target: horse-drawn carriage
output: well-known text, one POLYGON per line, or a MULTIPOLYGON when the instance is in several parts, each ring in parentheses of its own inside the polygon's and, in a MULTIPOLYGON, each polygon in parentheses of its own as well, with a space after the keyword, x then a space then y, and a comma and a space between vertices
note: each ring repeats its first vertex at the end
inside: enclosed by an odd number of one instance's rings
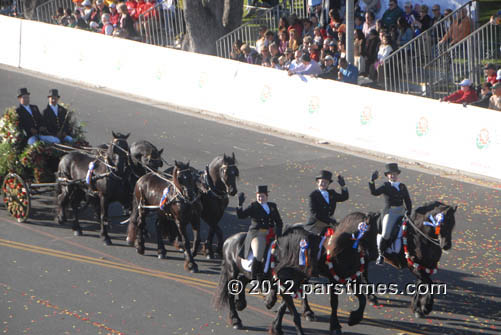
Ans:
MULTIPOLYGON (((0 178, 2 197, 6 210, 19 222, 24 222, 28 220, 31 210, 31 202, 33 196, 53 191, 58 184, 55 176, 58 166, 59 160, 71 147, 48 144, 40 141, 30 146, 27 145, 27 136, 20 130, 18 116, 14 106, 6 110, 0 121, 0 178)), ((87 145, 82 127, 73 116, 75 112, 69 112, 67 121, 72 131, 72 135, 75 140, 74 147, 87 145)))

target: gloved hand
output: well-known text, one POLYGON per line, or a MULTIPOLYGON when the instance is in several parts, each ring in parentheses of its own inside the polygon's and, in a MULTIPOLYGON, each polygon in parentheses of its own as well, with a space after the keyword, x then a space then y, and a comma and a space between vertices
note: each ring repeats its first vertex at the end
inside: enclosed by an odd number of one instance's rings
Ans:
POLYGON ((371 181, 374 181, 378 179, 379 175, 378 171, 377 170, 373 172, 371 177, 371 181))
POLYGON ((242 205, 244 202, 246 198, 244 193, 242 191, 240 194, 239 192, 238 198, 239 206, 243 206, 242 205))
POLYGON ((340 175, 338 175, 338 182, 341 187, 344 187, 346 185, 345 182, 344 178, 340 175))

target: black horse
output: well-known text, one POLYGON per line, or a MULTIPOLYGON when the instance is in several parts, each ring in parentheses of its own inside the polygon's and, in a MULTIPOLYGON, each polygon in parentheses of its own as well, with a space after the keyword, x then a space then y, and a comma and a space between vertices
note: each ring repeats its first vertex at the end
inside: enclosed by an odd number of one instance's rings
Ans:
MULTIPOLYGON (((345 217, 336 228, 335 233, 326 233, 322 248, 320 258, 317 264, 316 274, 329 279, 329 287, 326 291, 330 297, 331 312, 330 323, 330 334, 337 335, 342 334, 341 327, 337 315, 339 290, 336 289, 337 285, 345 285, 348 280, 355 281, 362 281, 361 275, 365 269, 365 254, 361 245, 369 238, 367 232, 362 235, 356 248, 354 248, 355 241, 353 237, 357 237, 359 233, 359 227, 363 223, 368 231, 371 226, 376 226, 380 214, 374 213, 365 214, 358 212, 354 212, 345 217)), ((363 319, 363 315, 366 304, 366 298, 363 291, 357 290, 354 295, 356 296, 359 302, 359 306, 357 310, 352 311, 349 316, 348 325, 352 326, 360 323, 363 319)), ((307 294, 302 300, 304 309, 302 314, 309 320, 313 320, 315 316, 308 303, 307 294)), ((268 309, 272 308, 276 301, 276 293, 277 289, 275 286, 272 291, 266 298, 266 306, 268 309)))
POLYGON ((137 179, 151 171, 145 168, 146 167, 154 171, 156 171, 163 166, 163 160, 161 156, 164 149, 158 150, 150 141, 140 140, 142 141, 133 142, 130 147, 131 164, 132 173, 137 179))
POLYGON ((202 208, 196 175, 190 165, 175 161, 175 165, 171 171, 172 178, 166 178, 163 174, 149 173, 141 177, 136 184, 134 190, 132 210, 129 222, 127 240, 131 243, 135 242, 137 234, 136 246, 138 254, 144 254, 145 248, 144 228, 145 224, 145 217, 148 209, 155 209, 157 213, 156 230, 158 248, 157 252, 160 259, 164 259, 166 254, 163 238, 163 226, 168 225, 174 221, 184 246, 185 260, 185 269, 194 272, 198 271, 194 258, 200 243, 199 233, 200 227, 200 217, 202 208), (186 229, 188 224, 191 224, 194 236, 193 250, 190 250, 190 243, 186 229))
POLYGON ((208 253, 207 258, 214 259, 214 253, 212 248, 212 244, 215 233, 218 239, 217 252, 222 256, 222 248, 224 240, 223 233, 218 224, 222 217, 229 202, 229 195, 234 196, 237 192, 236 180, 239 175, 239 171, 236 165, 236 161, 234 153, 230 156, 226 155, 215 157, 206 168, 203 174, 204 181, 209 191, 201 194, 202 202, 203 206, 202 217, 209 227, 207 240, 205 245, 208 253))
POLYGON ((56 191, 56 196, 58 208, 56 219, 59 224, 63 224, 66 220, 66 207, 70 204, 73 210, 74 220, 72 228, 76 236, 82 235, 82 229, 79 224, 78 217, 79 204, 84 200, 94 205, 100 219, 101 235, 106 245, 112 245, 111 239, 108 235, 106 223, 109 203, 119 201, 126 208, 130 208, 130 202, 131 196, 128 182, 129 168, 128 162, 129 148, 127 141, 130 134, 125 135, 113 132, 113 139, 101 156, 91 156, 76 151, 63 156, 59 163, 57 172, 58 184, 56 191), (94 166, 92 176, 88 175, 91 162, 94 166), (90 185, 85 181, 89 177, 90 185))
MULTIPOLYGON (((297 334, 304 334, 301 324, 301 318, 294 304, 292 294, 299 291, 303 282, 309 278, 317 264, 317 254, 321 238, 310 234, 301 227, 287 229, 278 240, 275 252, 278 262, 276 267, 266 272, 264 283, 279 279, 282 289, 280 293, 283 300, 272 323, 270 331, 273 334, 282 334, 282 318, 288 308, 292 315, 297 334), (301 246, 306 249, 307 256, 303 265, 299 265, 301 246)), ((243 329, 242 322, 237 312, 245 309, 247 305, 245 294, 245 288, 251 281, 251 273, 243 269, 241 256, 245 238, 247 233, 242 232, 229 237, 223 244, 223 259, 218 288, 214 296, 214 305, 218 310, 224 307, 229 307, 229 319, 234 329, 243 329), (239 285, 234 286, 235 281, 239 281, 239 285), (229 291, 238 287, 238 291, 229 291)), ((266 293, 267 285, 261 284, 262 292, 266 293)), ((256 292, 256 283, 252 282, 253 286, 252 290, 256 292)))
MULTIPOLYGON (((385 261, 398 269, 408 268, 417 278, 416 283, 416 288, 420 285, 426 286, 425 294, 419 294, 418 289, 412 297, 411 308, 416 318, 421 318, 432 311, 434 301, 431 287, 432 281, 430 277, 436 270, 442 254, 442 250, 449 250, 452 246, 452 234, 455 224, 455 214, 457 206, 453 207, 442 203, 438 201, 434 201, 423 205, 415 210, 412 218, 404 217, 400 218, 397 222, 401 222, 405 226, 403 243, 399 254, 385 254, 385 261), (407 257, 405 250, 407 248, 407 257)), ((377 231, 370 231, 367 247, 371 256, 369 260, 374 261, 377 257, 377 231)))

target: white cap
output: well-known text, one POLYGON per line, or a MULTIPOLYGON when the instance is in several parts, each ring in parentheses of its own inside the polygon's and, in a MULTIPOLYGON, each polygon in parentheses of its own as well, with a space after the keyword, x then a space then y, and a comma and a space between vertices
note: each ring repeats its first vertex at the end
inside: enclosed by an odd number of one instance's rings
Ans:
POLYGON ((329 60, 334 61, 334 59, 331 55, 327 55, 324 59, 325 59, 325 61, 329 60))
POLYGON ((82 4, 82 6, 91 6, 91 1, 89 0, 85 0, 82 4))
POLYGON ((501 69, 497 71, 497 76, 496 80, 501 80, 501 69))
POLYGON ((464 79, 460 84, 459 82, 459 86, 471 86, 472 84, 471 80, 468 79, 464 79))

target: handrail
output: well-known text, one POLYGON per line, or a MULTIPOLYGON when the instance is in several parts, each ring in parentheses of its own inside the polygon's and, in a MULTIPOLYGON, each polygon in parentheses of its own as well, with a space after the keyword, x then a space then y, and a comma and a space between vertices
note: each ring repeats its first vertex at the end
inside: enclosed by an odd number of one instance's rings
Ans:
POLYGON ((429 88, 431 97, 436 98, 449 94, 456 89, 457 83, 466 78, 470 79, 475 85, 479 85, 482 81, 484 77, 484 68, 485 63, 501 58, 501 26, 488 22, 482 26, 468 36, 449 48, 434 59, 424 66, 426 72, 430 73, 430 83, 429 88))
POLYGON ((161 46, 176 46, 180 47, 180 42, 183 36, 186 32, 183 9, 179 5, 173 8, 165 8, 166 0, 163 0, 140 15, 138 19, 140 36, 143 42, 150 44, 161 46))
POLYGON ((54 21, 53 17, 56 13, 58 8, 64 8, 62 9, 70 8, 73 12, 74 6, 73 0, 53 0, 42 4, 36 7, 35 12, 35 16, 37 21, 48 23, 52 23, 56 24, 58 23, 54 21))
POLYGON ((219 38, 216 42, 216 49, 218 57, 230 58, 232 47, 236 40, 240 40, 247 43, 253 43, 259 38, 259 30, 262 25, 266 26, 270 30, 274 30, 278 29, 279 13, 280 15, 279 5, 275 6, 275 7, 263 9, 260 15, 219 38))
POLYGON ((421 94, 423 85, 427 83, 428 74, 424 69, 424 65, 430 62, 441 52, 441 48, 447 47, 447 44, 441 45, 437 44, 446 33, 450 25, 464 9, 468 10, 469 17, 472 21, 472 31, 475 31, 476 17, 478 14, 478 7, 475 11, 475 17, 472 10, 475 0, 471 0, 459 7, 455 11, 441 19, 431 27, 402 46, 390 55, 384 59, 383 64, 385 90, 403 93, 414 93, 421 94))

